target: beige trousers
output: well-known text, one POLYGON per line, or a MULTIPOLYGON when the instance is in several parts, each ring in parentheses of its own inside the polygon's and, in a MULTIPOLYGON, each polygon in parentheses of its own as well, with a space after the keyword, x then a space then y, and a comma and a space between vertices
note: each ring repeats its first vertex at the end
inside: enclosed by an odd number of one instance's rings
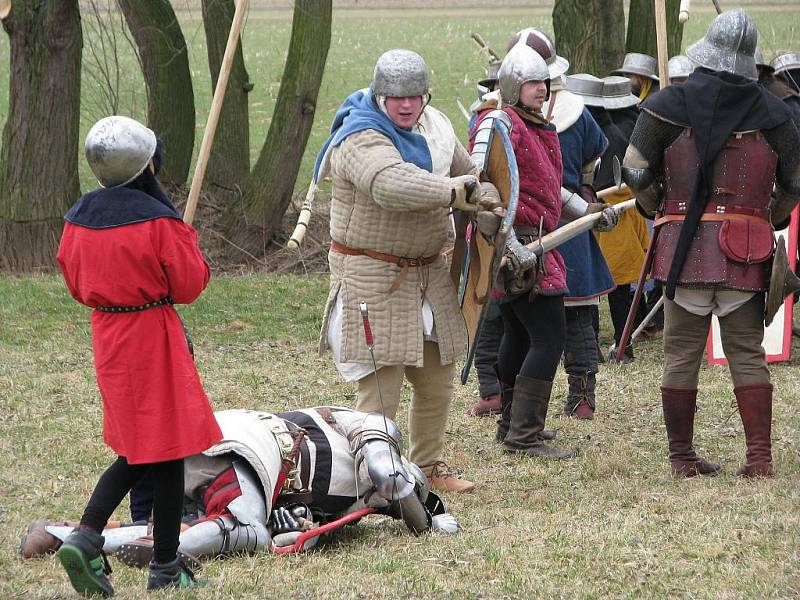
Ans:
POLYGON ((409 460, 419 466, 426 474, 430 473, 434 463, 441 460, 449 408, 453 393, 454 364, 441 365, 438 345, 434 342, 424 341, 423 367, 398 365, 381 367, 377 372, 380 388, 380 397, 378 391, 378 384, 374 372, 358 381, 358 392, 356 410, 366 412, 384 412, 387 417, 394 419, 398 409, 404 376, 412 385, 412 395, 409 413, 409 460))
MULTIPOLYGON (((734 387, 770 382, 764 351, 761 345, 764 334, 763 320, 765 294, 757 293, 748 302, 729 314, 719 319, 722 345, 728 362, 734 387)), ((672 388, 696 389, 698 385, 699 371, 712 318, 711 314, 699 316, 687 311, 665 297, 664 310, 665 315, 664 332, 664 359, 662 386, 672 388)))

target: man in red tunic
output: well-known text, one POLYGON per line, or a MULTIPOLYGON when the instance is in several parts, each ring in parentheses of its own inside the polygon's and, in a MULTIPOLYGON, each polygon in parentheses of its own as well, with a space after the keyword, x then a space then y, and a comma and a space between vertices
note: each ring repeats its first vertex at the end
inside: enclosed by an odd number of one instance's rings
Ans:
POLYGON ((133 486, 150 471, 154 488, 155 550, 147 589, 192 585, 193 577, 176 556, 183 499, 183 458, 204 451, 222 438, 195 367, 182 323, 172 304, 193 302, 207 285, 211 273, 199 249, 197 231, 183 223, 155 177, 161 162, 162 151, 154 133, 133 119, 116 116, 100 120, 89 132, 86 142, 87 161, 103 187, 84 195, 65 217, 66 221, 57 258, 70 293, 78 302, 92 308, 92 336, 96 375, 104 410, 104 440, 119 456, 98 481, 78 528, 66 539, 58 554, 75 590, 86 595, 114 593, 107 576, 110 570, 102 552, 102 531, 114 510, 133 486))

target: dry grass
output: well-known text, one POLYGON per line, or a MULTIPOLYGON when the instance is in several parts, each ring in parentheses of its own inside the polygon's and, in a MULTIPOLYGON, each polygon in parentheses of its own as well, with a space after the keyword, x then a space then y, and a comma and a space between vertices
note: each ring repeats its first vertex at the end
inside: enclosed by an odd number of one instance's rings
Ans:
MULTIPOLYGON (((582 448, 581 458, 552 463, 503 456, 492 438, 492 421, 464 417, 463 408, 475 398, 474 383, 457 389, 447 438, 446 459, 479 484, 475 494, 447 497, 464 530, 457 537, 409 536, 400 524, 375 516, 343 533, 327 547, 299 557, 251 556, 211 562, 203 572, 212 583, 192 596, 199 598, 371 598, 375 597, 496 598, 795 598, 800 595, 798 418, 795 397, 798 361, 772 368, 776 389, 774 438, 777 478, 769 481, 741 481, 732 474, 743 457, 744 441, 738 416, 730 416, 731 387, 725 369, 704 367, 696 434, 697 446, 725 465, 724 476, 681 482, 668 476, 657 386, 661 351, 657 340, 638 347, 638 360, 630 366, 601 370, 597 420, 586 424, 554 416, 549 424, 559 429, 559 446, 582 448)), ((22 562, 16 553, 18 539, 32 518, 78 516, 99 473, 113 458, 99 435, 101 412, 93 374, 87 313, 70 300, 60 280, 49 278, 0 278, 0 456, 0 598, 73 598, 66 577, 52 558, 22 562)), ((253 407, 273 411, 316 404, 351 404, 353 386, 339 382, 329 356, 318 357, 313 349, 327 283, 323 277, 263 277, 217 277, 197 304, 180 309, 194 335, 199 368, 216 408, 253 407)), ((144 597, 144 573, 116 564, 113 579, 120 598, 144 597)), ((550 415, 557 415, 565 389, 563 372, 558 377, 550 415)))

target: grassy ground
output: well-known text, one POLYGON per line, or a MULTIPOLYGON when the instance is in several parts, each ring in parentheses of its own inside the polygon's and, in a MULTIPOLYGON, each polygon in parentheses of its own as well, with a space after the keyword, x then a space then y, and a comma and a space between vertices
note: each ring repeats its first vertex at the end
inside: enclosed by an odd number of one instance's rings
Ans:
MULTIPOLYGON (((212 585, 196 593, 196 598, 377 598, 381 597, 492 598, 796 598, 800 593, 800 458, 798 450, 800 424, 795 401, 798 360, 772 368, 776 388, 774 442, 777 477, 769 481, 743 481, 732 475, 743 457, 744 443, 740 422, 730 406, 732 392, 726 369, 704 367, 696 429, 697 449, 724 463, 724 474, 714 479, 676 480, 668 475, 657 385, 661 356, 658 340, 637 346, 637 362, 625 367, 604 367, 599 377, 599 408, 596 421, 580 423, 557 416, 565 391, 565 374, 558 373, 549 425, 559 429, 559 447, 581 447, 579 459, 552 463, 503 456, 492 439, 492 421, 463 417, 463 409, 475 399, 475 382, 457 389, 447 437, 446 459, 479 485, 474 494, 447 497, 464 530, 454 537, 409 536, 400 524, 375 516, 344 533, 326 548, 298 557, 251 556, 211 562, 203 572, 212 585)), ((16 553, 18 539, 31 519, 78 516, 98 475, 113 458, 98 432, 102 414, 93 374, 88 312, 71 300, 56 277, 0 279, 0 470, 0 598, 72 598, 66 576, 52 558, 21 562, 16 553)), ((193 332, 199 368, 215 408, 250 407, 272 411, 318 404, 351 404, 354 387, 339 381, 329 356, 317 357, 315 343, 327 286, 324 277, 216 277, 196 305, 179 309, 193 332)), ((114 579, 120 598, 144 597, 145 573, 114 563, 114 579)), ((603 320, 604 342, 608 343, 609 323, 603 320)), ((126 506, 116 516, 127 518, 126 506)))
MULTIPOLYGON (((498 52, 502 52, 512 33, 525 26, 535 26, 551 33, 550 8, 538 4, 529 8, 495 7, 488 1, 485 8, 442 7, 438 8, 424 9, 338 9, 334 11, 331 45, 325 74, 320 91, 315 121, 298 180, 298 189, 307 183, 315 156, 324 141, 335 111, 348 93, 369 85, 375 60, 385 50, 398 47, 412 48, 425 57, 431 70, 433 105, 445 112, 465 138, 466 124, 455 102, 459 99, 468 107, 476 95, 474 82, 483 77, 485 61, 468 35, 478 31, 498 52)), ((243 36, 245 60, 254 88, 250 95, 251 157, 254 162, 266 137, 279 87, 291 30, 291 10, 253 10, 249 14, 243 36)), ((202 22, 197 3, 176 1, 175 6, 182 9, 179 15, 189 47, 197 114, 197 153, 210 106, 211 92, 202 22)), ((759 26, 762 47, 769 58, 777 50, 797 49, 800 45, 800 11, 786 5, 765 7, 760 5, 749 10, 759 26)), ((144 119, 146 106, 143 80, 129 47, 121 40, 120 112, 144 119)), ((102 102, 99 83, 85 67, 82 85, 83 92, 81 130, 83 137, 95 121, 109 113, 109 108, 102 102)), ((706 7, 695 2, 693 16, 685 28, 684 41, 686 45, 701 37, 714 15, 709 2, 706 7)), ((90 14, 84 12, 84 58, 86 66, 95 64, 91 50, 97 39, 90 14)), ((0 90, 7 95, 8 61, 8 38, 3 34, 0 38, 0 90)), ((81 180, 84 191, 95 187, 94 179, 81 159, 81 180)), ((0 123, 5 120, 7 101, 0 95, 0 123)))

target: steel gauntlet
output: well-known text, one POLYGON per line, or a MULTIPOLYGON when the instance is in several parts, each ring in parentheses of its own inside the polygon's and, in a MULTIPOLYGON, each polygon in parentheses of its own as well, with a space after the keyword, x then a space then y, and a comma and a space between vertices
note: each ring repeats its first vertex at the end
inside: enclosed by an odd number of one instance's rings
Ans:
POLYGON ((519 241, 513 228, 509 232, 506 242, 506 254, 508 257, 511 268, 518 277, 526 271, 535 267, 537 263, 538 258, 534 251, 524 245, 519 241))

